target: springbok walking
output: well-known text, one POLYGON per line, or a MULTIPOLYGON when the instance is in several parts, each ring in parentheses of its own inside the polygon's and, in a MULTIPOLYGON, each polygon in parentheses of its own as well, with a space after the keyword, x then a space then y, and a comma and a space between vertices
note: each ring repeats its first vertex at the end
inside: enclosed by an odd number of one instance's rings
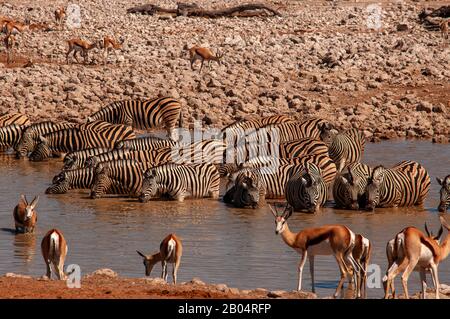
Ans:
POLYGON ((57 229, 53 229, 48 231, 42 240, 41 245, 42 254, 47 268, 46 275, 50 280, 52 272, 51 263, 54 267, 54 269, 59 280, 63 280, 67 277, 64 273, 64 264, 68 249, 66 241, 61 231, 57 229))

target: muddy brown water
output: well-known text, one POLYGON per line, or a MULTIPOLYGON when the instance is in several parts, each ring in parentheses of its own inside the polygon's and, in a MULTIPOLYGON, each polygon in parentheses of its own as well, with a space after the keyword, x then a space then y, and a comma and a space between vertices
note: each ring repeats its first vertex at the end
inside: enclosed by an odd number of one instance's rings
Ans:
MULTIPOLYGON (((75 191, 62 195, 45 195, 44 191, 49 185, 53 176, 59 172, 62 163, 56 160, 40 163, 32 163, 25 160, 15 160, 13 156, 1 155, 0 160, 0 274, 11 272, 41 277, 45 271, 45 265, 40 252, 40 242, 45 232, 54 227, 61 229, 66 237, 69 248, 66 264, 79 264, 83 275, 103 267, 111 268, 123 276, 144 277, 144 267, 136 249, 149 253, 156 252, 163 237, 172 231, 183 239, 184 251, 179 276, 180 283, 196 276, 209 283, 225 283, 229 286, 244 289, 258 288, 292 290, 296 289, 298 254, 283 243, 281 237, 275 235, 273 218, 268 209, 237 209, 226 207, 221 201, 207 200, 187 200, 183 203, 163 201, 154 201, 144 204, 128 199, 106 199, 92 200, 88 198, 89 191, 75 191), (22 191, 30 198, 38 193, 41 197, 38 207, 38 225, 35 235, 16 235, 12 232, 13 226, 12 212, 22 191)), ((426 220, 436 233, 439 224, 437 210, 439 195, 439 186, 434 179, 450 173, 450 145, 435 144, 421 141, 388 141, 380 143, 367 145, 364 162, 373 165, 381 163, 389 166, 406 159, 419 161, 426 167, 432 179, 431 190, 424 208, 377 209, 375 213, 347 211, 325 208, 317 215, 294 214, 288 222, 292 232, 302 228, 337 223, 343 224, 371 239, 374 247, 371 263, 379 265, 382 277, 386 269, 385 243, 406 226, 413 225, 422 228, 426 220)), ((331 296, 337 284, 338 270, 333 256, 316 257, 316 287, 320 297, 331 296)), ((450 284, 450 263, 447 259, 439 268, 441 283, 450 284)), ((410 281, 410 294, 419 290, 419 275, 413 272, 410 281)), ((304 269, 303 289, 309 291, 311 287, 308 262, 304 269)), ((368 297, 378 298, 382 296, 382 288, 371 288, 368 297)), ((159 276, 161 267, 156 265, 151 276, 159 276)), ((397 290, 402 288, 397 278, 397 290)), ((429 286, 432 280, 428 277, 429 286)))

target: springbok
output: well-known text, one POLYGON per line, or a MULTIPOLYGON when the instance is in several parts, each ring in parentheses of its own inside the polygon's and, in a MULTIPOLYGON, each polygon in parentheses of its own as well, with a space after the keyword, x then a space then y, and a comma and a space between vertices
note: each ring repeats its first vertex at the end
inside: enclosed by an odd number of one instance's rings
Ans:
POLYGON ((217 50, 217 55, 214 55, 211 50, 207 48, 195 45, 190 49, 186 46, 183 48, 189 50, 191 69, 194 70, 193 66, 194 64, 197 60, 201 60, 201 66, 199 72, 201 73, 203 67, 204 61, 208 61, 208 67, 210 70, 210 62, 212 61, 216 61, 220 66, 220 61, 223 56, 223 54, 220 55, 218 51, 217 50))
POLYGON ((372 245, 369 239, 366 238, 360 234, 356 234, 355 241, 355 246, 352 252, 353 257, 360 267, 361 265, 360 271, 356 273, 357 280, 356 284, 359 288, 357 290, 357 298, 367 298, 367 271, 370 260, 372 248, 372 245))
POLYGON ((99 47, 99 43, 97 42, 89 43, 85 41, 78 38, 75 38, 67 41, 69 48, 66 54, 66 59, 68 64, 69 62, 69 55, 73 50, 73 56, 76 60, 79 64, 80 63, 76 54, 79 52, 84 58, 84 62, 87 63, 88 57, 88 52, 93 49, 99 47))
POLYGON ((50 279, 52 274, 51 263, 54 267, 54 269, 59 280, 63 280, 67 277, 64 273, 64 264, 68 249, 66 241, 61 231, 57 229, 53 229, 48 231, 42 240, 41 245, 42 254, 47 268, 46 276, 50 279))
POLYGON ((28 203, 26 196, 22 194, 20 198, 19 202, 14 209, 13 215, 15 223, 16 232, 19 232, 21 229, 23 233, 34 232, 35 227, 37 222, 37 212, 34 210, 39 200, 39 196, 37 196, 33 199, 31 203, 28 203))
POLYGON ((26 24, 14 21, 12 21, 5 24, 2 31, 7 35, 16 35, 24 32, 29 29, 29 24, 26 24))
POLYGON ((11 34, 7 35, 6 35, 3 40, 3 43, 5 46, 7 58, 7 64, 11 63, 12 59, 13 61, 14 46, 16 42, 15 41, 15 37, 11 34))
MULTIPOLYGON (((402 271, 402 283, 406 299, 409 299, 407 283, 410 275, 414 270, 419 270, 422 284, 422 298, 425 298, 426 282, 426 271, 430 270, 435 288, 436 299, 439 299, 439 288, 438 267, 440 262, 447 258, 450 251, 450 235, 449 233, 442 244, 438 243, 443 231, 442 226, 437 236, 433 236, 426 227, 427 237, 418 229, 414 227, 407 227, 397 234, 394 239, 388 242, 387 247, 388 262, 389 264, 387 272, 383 279, 385 291, 385 299, 389 298, 389 292, 392 290, 393 297, 395 298, 394 278, 402 271)), ((445 220, 443 216, 440 216, 441 225, 449 231, 450 227, 445 220)))
POLYGON ((160 245, 160 251, 152 255, 148 256, 144 255, 142 252, 138 251, 136 252, 143 258, 143 262, 145 266, 145 272, 146 276, 150 276, 151 272, 153 268, 156 263, 161 262, 162 266, 162 273, 161 277, 167 282, 168 272, 168 263, 174 264, 172 273, 174 285, 177 281, 177 274, 181 259, 182 253, 182 247, 181 240, 174 234, 168 234, 163 240, 160 245))
MULTIPOLYGON (((352 253, 355 246, 356 235, 347 227, 343 225, 326 225, 319 227, 304 229, 297 233, 291 232, 286 221, 292 214, 294 208, 287 206, 281 215, 273 207, 269 205, 271 211, 275 218, 275 224, 276 226, 275 233, 280 234, 284 242, 298 252, 301 256, 300 262, 298 268, 298 284, 297 289, 300 291, 302 287, 302 278, 303 268, 307 258, 309 258, 312 283, 312 291, 315 292, 314 273, 314 257, 320 255, 333 255, 336 259, 340 272, 340 280, 334 294, 335 298, 339 296, 345 280, 347 277, 351 280, 360 271, 361 267, 353 257, 352 253)), ((357 285, 357 296, 359 289, 357 285)))
POLYGON ((439 25, 442 37, 446 40, 448 39, 448 31, 450 19, 444 19, 439 25))
POLYGON ((57 26, 58 24, 61 27, 62 24, 64 19, 66 16, 65 8, 64 7, 60 7, 54 11, 54 15, 57 26))
POLYGON ((105 36, 101 42, 101 47, 103 48, 104 52, 103 51, 104 60, 106 61, 109 55, 110 50, 114 50, 116 56, 117 58, 117 52, 116 50, 120 49, 123 47, 124 39, 122 38, 120 38, 118 42, 113 39, 112 37, 106 36, 105 36))

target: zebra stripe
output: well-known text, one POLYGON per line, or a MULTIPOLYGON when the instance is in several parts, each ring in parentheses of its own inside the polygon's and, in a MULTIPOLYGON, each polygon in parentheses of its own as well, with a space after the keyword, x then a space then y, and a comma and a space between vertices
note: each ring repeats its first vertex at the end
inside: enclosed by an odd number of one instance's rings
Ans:
POLYGON ((181 119, 181 106, 180 102, 173 98, 167 97, 163 97, 150 100, 137 100, 117 101, 110 104, 90 116, 88 121, 103 120, 115 124, 122 124, 129 125, 138 129, 148 129, 163 126, 166 128, 171 137, 173 137, 173 132, 176 126, 177 121, 181 119))
MULTIPOLYGON (((111 139, 106 138, 106 132, 98 133, 94 131, 86 130, 82 131, 77 128, 70 128, 51 133, 40 137, 40 141, 33 152, 30 155, 30 160, 35 161, 40 161, 52 156, 58 156, 62 153, 72 152, 88 148, 101 147, 111 148, 118 141, 116 140, 122 136, 118 135, 111 139)), ((129 128, 124 127, 127 131, 129 128)))
POLYGON ((218 165, 218 170, 221 177, 230 176, 240 169, 245 168, 272 167, 278 166, 280 165, 297 164, 305 165, 307 163, 313 163, 319 167, 321 171, 322 177, 327 186, 332 184, 336 175, 336 166, 332 160, 326 155, 322 154, 316 155, 309 155, 301 157, 288 159, 269 157, 257 157, 245 162, 240 165, 234 164, 222 164, 218 165))
POLYGON ((329 155, 340 169, 341 170, 347 166, 356 163, 360 161, 364 152, 365 146, 365 138, 364 134, 356 129, 351 129, 336 135, 329 140, 329 155))
POLYGON ((144 137, 141 137, 124 141, 117 142, 114 148, 119 149, 126 149, 138 151, 145 150, 157 150, 163 148, 172 147, 176 145, 176 142, 166 139, 162 139, 158 137, 152 136, 148 136, 144 137))
POLYGON ((17 113, 7 113, 0 115, 0 127, 6 126, 14 124, 22 126, 26 125, 30 125, 31 123, 27 116, 23 114, 17 113))
POLYGON ((393 207, 404 206, 421 205, 428 194, 430 186, 430 178, 425 168, 416 162, 410 161, 406 161, 392 169, 387 169, 382 166, 378 166, 374 168, 371 175, 365 192, 366 204, 366 209, 373 210, 377 207, 393 207))
POLYGON ((174 164, 164 164, 148 170, 144 174, 145 178, 142 187, 142 191, 139 200, 142 202, 146 202, 153 198, 159 198, 165 195, 175 200, 182 201, 187 197, 197 198, 210 197, 217 199, 219 196, 220 177, 217 170, 213 164, 190 164, 186 165, 174 164))
POLYGON ((319 207, 324 205, 327 199, 327 187, 322 178, 320 170, 314 163, 307 163, 303 169, 292 175, 286 185, 286 199, 289 205, 293 207, 294 211, 300 211, 305 210, 309 213, 315 213, 319 208, 319 207))
POLYGON ((103 162, 98 164, 95 169, 95 180, 91 190, 90 198, 98 198, 103 196, 104 194, 111 193, 113 188, 121 187, 124 191, 124 194, 127 194, 132 197, 136 197, 141 193, 143 178, 143 172, 148 168, 152 167, 151 163, 142 163, 132 160, 114 160, 116 161, 103 162))
POLYGON ((57 131, 64 129, 72 128, 76 126, 76 124, 70 123, 56 123, 49 121, 32 124, 25 129, 24 130, 20 141, 15 148, 16 156, 20 158, 28 155, 28 153, 33 152, 38 143, 39 136, 48 134, 57 131))
POLYGON ((303 138, 298 140, 289 142, 281 143, 279 147, 280 149, 280 158, 291 158, 300 157, 308 155, 317 155, 322 154, 328 156, 328 147, 324 142, 310 138, 303 138))
POLYGON ((450 205, 450 175, 448 175, 443 179, 436 178, 437 181, 440 186, 441 184, 440 195, 440 202, 438 207, 438 211, 441 212, 446 212, 447 209, 450 205))
MULTIPOLYGON (((75 189, 91 189, 94 183, 95 174, 95 170, 92 168, 79 168, 81 169, 65 170, 61 172, 53 178, 52 183, 50 187, 46 189, 45 194, 62 194, 66 193, 70 190, 75 189)), ((114 187, 108 191, 114 194, 123 194, 124 190, 120 186, 114 185, 114 187)))
POLYGON ((143 163, 150 163, 155 166, 171 161, 172 150, 170 148, 166 148, 155 151, 134 151, 123 149, 119 149, 111 150, 107 152, 93 156, 90 156, 85 162, 85 167, 96 167, 99 163, 109 161, 125 159, 135 160, 135 161, 143 163))
POLYGON ((15 124, 11 124, 3 127, 0 127, 0 148, 8 148, 15 147, 19 142, 21 138, 23 130, 23 126, 15 124))
POLYGON ((101 147, 94 148, 90 148, 72 152, 66 154, 63 161, 64 165, 63 169, 65 170, 82 168, 86 167, 86 160, 90 157, 105 153, 110 151, 112 149, 101 147))

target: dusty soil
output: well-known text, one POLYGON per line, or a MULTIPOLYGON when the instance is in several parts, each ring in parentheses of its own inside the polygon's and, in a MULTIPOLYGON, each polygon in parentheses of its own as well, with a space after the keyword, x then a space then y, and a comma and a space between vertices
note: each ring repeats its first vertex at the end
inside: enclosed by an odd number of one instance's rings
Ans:
MULTIPOLYGON (((440 142, 450 142, 450 94, 450 47, 437 32, 425 30, 418 22, 417 15, 425 7, 437 7, 447 2, 425 1, 380 2, 382 10, 381 29, 373 30, 368 27, 368 2, 266 0, 282 13, 282 17, 254 17, 213 19, 127 14, 125 9, 147 2, 140 0, 82 1, 80 29, 58 28, 53 23, 53 10, 66 1, 26 1, 7 1, 2 5, 0 14, 24 20, 26 16, 34 23, 47 22, 55 30, 28 32, 18 36, 17 62, 4 67, 4 54, 0 55, 0 113, 12 110, 27 113, 33 121, 54 119, 82 122, 91 113, 114 100, 170 95, 180 99, 184 106, 184 124, 200 119, 206 127, 222 127, 238 119, 275 114, 287 114, 300 119, 313 116, 319 116, 330 120, 341 128, 360 127, 369 139, 376 140, 402 137, 428 139, 440 142), (90 51, 90 65, 65 63, 66 40, 76 36, 94 42, 106 35, 125 38, 125 47, 105 63, 98 50, 90 51), (204 69, 202 74, 190 68, 187 51, 182 49, 186 45, 197 44, 220 50, 224 55, 221 65, 212 62, 211 70, 204 69), (398 24, 406 24, 406 31, 397 31, 398 24), (22 68, 30 58, 33 64, 22 68)), ((205 7, 214 8, 235 4, 240 1, 200 1, 195 2, 205 7)), ((157 4, 166 7, 176 7, 176 1, 161 0, 157 4)))
POLYGON ((68 288, 65 281, 51 280, 13 274, 10 273, 0 277, 0 299, 5 298, 18 299, 16 298, 54 299, 83 298, 101 299, 118 298, 122 299, 131 298, 138 299, 149 298, 156 299, 160 298, 201 299, 205 298, 224 299, 230 298, 237 299, 283 298, 288 299, 313 299, 317 297, 314 293, 302 292, 270 291, 261 288, 254 290, 240 290, 228 287, 224 284, 213 285, 205 284, 199 278, 178 285, 168 284, 158 278, 122 278, 112 271, 107 269, 102 269, 82 278, 81 283, 81 288, 68 288))

